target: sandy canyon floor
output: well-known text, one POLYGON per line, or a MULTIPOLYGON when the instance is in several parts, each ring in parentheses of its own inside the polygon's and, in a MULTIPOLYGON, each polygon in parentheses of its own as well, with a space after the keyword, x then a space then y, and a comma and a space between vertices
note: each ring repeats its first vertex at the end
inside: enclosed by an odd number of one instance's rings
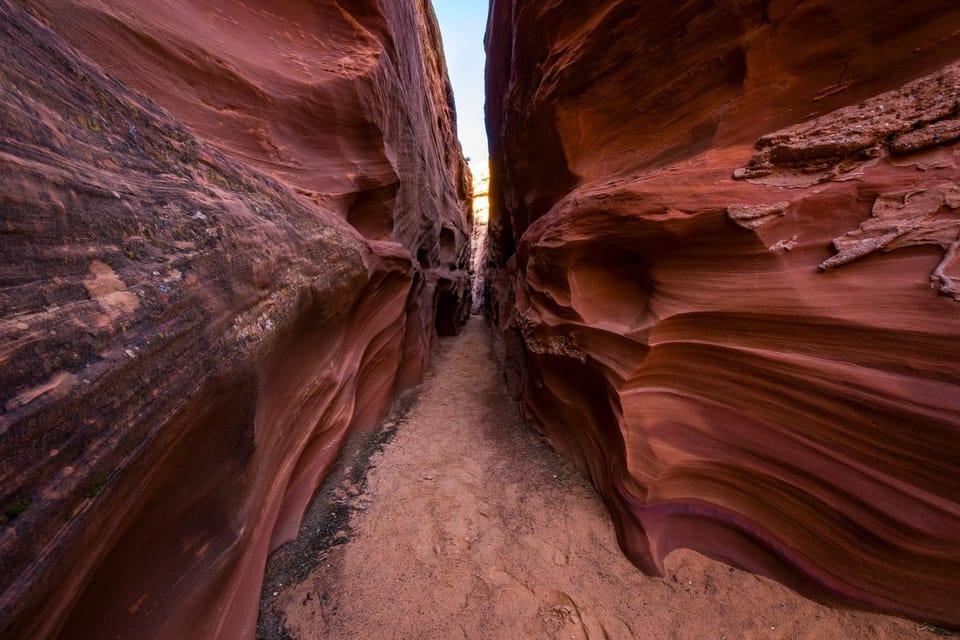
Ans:
POLYGON ((941 630, 898 618, 823 607, 772 581, 745 573, 688 551, 675 552, 667 559, 667 578, 644 577, 619 551, 610 518, 589 484, 522 423, 493 360, 488 332, 480 319, 473 317, 462 336, 445 340, 435 356, 433 374, 377 431, 352 441, 307 515, 298 540, 279 549, 271 558, 262 599, 258 637, 271 640, 402 638, 419 639, 607 638, 660 639, 933 639, 941 630))

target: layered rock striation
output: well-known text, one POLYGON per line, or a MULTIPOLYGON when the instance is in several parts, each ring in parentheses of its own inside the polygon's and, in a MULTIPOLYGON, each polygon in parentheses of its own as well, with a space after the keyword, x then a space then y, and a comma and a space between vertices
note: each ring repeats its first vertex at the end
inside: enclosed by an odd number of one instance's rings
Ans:
POLYGON ((501 335, 499 350, 528 420, 588 475, 611 509, 625 553, 644 570, 658 575, 669 552, 687 547, 766 575, 820 599, 891 611, 946 626, 960 626, 960 310, 957 303, 960 161, 959 8, 940 1, 679 3, 494 0, 487 32, 487 122, 491 141, 490 316, 501 335))
POLYGON ((0 2, 0 394, 0 635, 4 638, 250 638, 255 624, 265 558, 270 550, 296 534, 303 509, 349 433, 376 425, 399 392, 421 380, 436 334, 457 332, 468 309, 470 177, 454 136, 455 118, 435 20, 426 2, 357 2, 202 3, 0 2))

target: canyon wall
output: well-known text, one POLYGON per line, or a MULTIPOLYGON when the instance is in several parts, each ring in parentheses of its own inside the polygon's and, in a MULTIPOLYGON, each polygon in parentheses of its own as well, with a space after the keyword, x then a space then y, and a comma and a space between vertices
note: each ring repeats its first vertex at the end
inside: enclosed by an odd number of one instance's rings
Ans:
POLYGON ((191 0, 0 2, 0 402, 0 638, 241 638, 253 636, 265 559, 270 550, 296 534, 303 510, 350 431, 375 427, 400 391, 421 381, 435 336, 457 332, 469 307, 470 177, 454 134, 455 116, 435 19, 426 1, 208 2, 191 0))
POLYGON ((491 221, 488 253, 489 313, 501 336, 498 349, 527 420, 590 477, 611 510, 623 550, 644 571, 660 575, 667 554, 686 547, 768 576, 819 599, 894 612, 945 626, 960 627, 960 265, 960 7, 944 0, 678 2, 493 0, 488 27, 487 120, 491 143, 491 221))

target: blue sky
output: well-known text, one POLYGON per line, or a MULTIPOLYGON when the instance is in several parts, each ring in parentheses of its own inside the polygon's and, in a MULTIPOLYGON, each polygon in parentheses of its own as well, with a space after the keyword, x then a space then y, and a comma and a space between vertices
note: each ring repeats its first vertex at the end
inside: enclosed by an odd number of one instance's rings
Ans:
POLYGON ((471 165, 475 168, 484 165, 488 154, 483 115, 484 93, 484 68, 485 56, 483 43, 489 0, 432 0, 441 30, 447 65, 454 92, 457 112, 459 136, 465 155, 471 158, 471 165))

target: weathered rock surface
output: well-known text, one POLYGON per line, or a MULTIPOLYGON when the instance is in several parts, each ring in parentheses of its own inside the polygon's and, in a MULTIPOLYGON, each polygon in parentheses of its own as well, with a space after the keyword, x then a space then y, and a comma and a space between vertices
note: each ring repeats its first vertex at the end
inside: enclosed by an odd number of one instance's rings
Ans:
POLYGON ((434 17, 423 3, 328 2, 228 3, 219 8, 192 2, 25 2, 26 8, 0 0, 0 453, 0 638, 240 638, 252 635, 266 554, 295 533, 304 507, 350 429, 370 428, 388 411, 397 392, 421 380, 436 332, 456 332, 468 307, 469 178, 455 138, 452 105, 434 17))
POLYGON ((804 593, 828 600, 892 611, 947 626, 960 627, 960 309, 957 305, 960 151, 957 143, 960 43, 960 7, 943 1, 673 3, 494 0, 488 28, 487 114, 491 146, 490 314, 502 333, 500 351, 527 418, 592 479, 614 515, 623 549, 641 569, 660 574, 668 553, 684 546, 778 579, 804 593))

